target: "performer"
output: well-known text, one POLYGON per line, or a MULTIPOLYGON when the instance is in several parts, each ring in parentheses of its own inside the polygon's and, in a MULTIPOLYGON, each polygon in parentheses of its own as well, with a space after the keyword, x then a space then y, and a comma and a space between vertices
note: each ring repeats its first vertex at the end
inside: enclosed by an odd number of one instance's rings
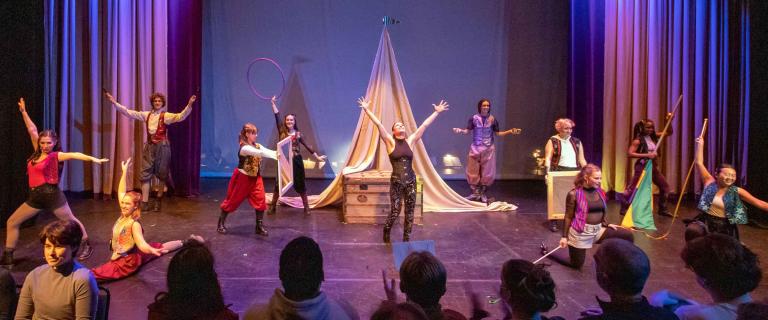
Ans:
MULTIPOLYGON (((621 205, 620 212, 623 216, 631 203, 635 188, 648 160, 653 161, 652 181, 659 189, 658 205, 657 214, 665 216, 672 216, 668 211, 666 205, 667 196, 669 193, 669 186, 664 175, 661 172, 657 161, 658 155, 656 144, 664 133, 662 132, 657 132, 653 121, 649 119, 638 121, 634 126, 633 131, 633 141, 629 148, 627 153, 629 157, 638 159, 635 163, 633 176, 627 187, 623 193, 617 193, 617 197, 621 205)), ((667 121, 672 120, 673 114, 668 112, 665 119, 667 121)), ((670 135, 673 133, 672 126, 669 126, 669 130, 665 135, 670 135)))
MULTIPOLYGON (((545 163, 547 175, 551 171, 578 171, 587 164, 584 156, 582 143, 579 139, 572 136, 573 129, 575 128, 575 122, 567 118, 559 118, 554 124, 557 134, 550 137, 545 146, 545 163)), ((557 220, 550 220, 550 230, 557 233, 559 224, 557 220)))
POLYGON ((265 194, 260 169, 261 160, 265 157, 277 160, 277 152, 264 147, 255 142, 258 134, 258 130, 255 125, 246 122, 241 131, 239 137, 239 162, 229 182, 226 199, 220 204, 221 211, 217 225, 217 232, 223 234, 227 234, 227 229, 225 223, 228 214, 236 210, 245 199, 247 197, 250 204, 255 210, 256 220, 255 233, 262 236, 269 235, 263 225, 263 215, 266 208, 265 194))
POLYGON ((442 99, 438 105, 433 104, 434 111, 417 129, 413 134, 408 135, 405 130, 405 125, 401 122, 395 122, 392 127, 392 136, 388 133, 377 117, 369 109, 370 102, 360 98, 356 101, 378 129, 382 140, 386 146, 390 161, 393 169, 390 180, 390 199, 391 209, 384 226, 383 235, 383 241, 389 244, 391 228, 400 214, 403 199, 405 203, 405 220, 403 228, 403 241, 409 241, 413 223, 416 197, 416 175, 412 168, 413 154, 411 146, 419 141, 426 129, 437 117, 442 112, 448 110, 449 105, 442 99))
MULTIPOLYGON (((587 249, 591 248, 593 244, 600 243, 603 239, 614 238, 621 238, 633 242, 634 238, 631 232, 616 225, 607 223, 606 219, 607 207, 605 194, 601 187, 601 169, 593 164, 588 164, 581 168, 574 182, 574 188, 569 193, 566 200, 565 226, 559 244, 560 248, 568 248, 568 258, 561 252, 556 252, 548 256, 562 264, 575 269, 580 269, 584 263, 587 249)), ((543 242, 541 248, 542 256, 549 251, 543 242)))
MULTIPOLYGON (((164 254, 181 248, 184 243, 181 239, 164 243, 155 242, 147 243, 143 235, 143 229, 140 223, 141 210, 139 206, 142 195, 134 191, 126 192, 126 179, 128 168, 131 163, 131 158, 121 162, 122 172, 118 187, 118 196, 121 214, 113 226, 110 247, 112 254, 109 261, 91 270, 98 282, 119 280, 137 272, 141 266, 164 254)), ((200 241, 202 237, 191 235, 190 237, 200 241)))
POLYGON ((147 140, 143 147, 142 156, 141 191, 142 189, 141 209, 147 212, 150 208, 149 198, 152 175, 157 177, 160 183, 157 193, 157 197, 151 205, 151 210, 156 212, 161 210, 161 201, 168 176, 171 153, 170 146, 167 135, 167 125, 185 120, 192 111, 191 106, 196 100, 196 96, 192 95, 181 113, 172 113, 164 111, 166 99, 162 93, 153 93, 150 97, 152 111, 137 111, 129 109, 117 102, 109 92, 104 92, 107 99, 115 106, 117 111, 127 117, 146 123, 147 140))
POLYGON ((27 172, 30 190, 26 202, 17 208, 7 221, 6 242, 0 264, 6 266, 13 266, 13 254, 19 239, 19 230, 22 223, 33 217, 42 210, 50 210, 59 220, 72 220, 78 224, 83 234, 81 246, 82 252, 77 259, 84 260, 91 256, 93 249, 89 243, 87 234, 83 225, 73 214, 63 193, 58 186, 59 178, 60 162, 74 159, 84 161, 89 161, 99 164, 109 160, 105 158, 100 159, 77 152, 61 152, 59 146, 56 132, 52 130, 45 130, 39 133, 37 128, 27 113, 24 99, 20 98, 18 105, 33 146, 35 152, 27 159, 27 172))
POLYGON ((468 121, 466 128, 453 128, 454 133, 468 134, 472 131, 473 141, 469 151, 466 170, 467 180, 473 193, 465 198, 474 201, 489 202, 485 193, 488 188, 494 181, 496 171, 494 138, 494 134, 498 136, 504 136, 510 134, 520 134, 522 129, 514 128, 504 131, 500 131, 498 120, 490 114, 491 102, 487 99, 481 99, 477 105, 477 114, 473 115, 468 121))
MULTIPOLYGON (((281 123, 279 111, 276 105, 276 97, 273 96, 271 102, 279 135, 278 142, 290 136, 291 138, 291 146, 293 153, 292 163, 293 171, 293 188, 301 197, 305 214, 310 214, 310 209, 306 195, 305 176, 305 172, 302 157, 300 151, 302 145, 319 161, 325 161, 326 155, 320 155, 314 151, 311 147, 307 146, 296 124, 296 116, 293 114, 287 114, 281 123)), ((268 213, 274 213, 280 193, 279 184, 275 182, 275 186, 271 205, 269 209, 268 213)))
POLYGON ((743 206, 742 200, 763 211, 768 211, 768 203, 753 196, 746 190, 734 185, 737 175, 735 168, 728 164, 721 164, 717 169, 715 178, 711 175, 704 164, 704 142, 702 138, 697 138, 695 165, 699 171, 704 188, 697 207, 701 212, 691 221, 687 221, 686 240, 690 240, 695 235, 703 235, 710 232, 726 234, 739 239, 738 225, 748 223, 746 208, 743 206))

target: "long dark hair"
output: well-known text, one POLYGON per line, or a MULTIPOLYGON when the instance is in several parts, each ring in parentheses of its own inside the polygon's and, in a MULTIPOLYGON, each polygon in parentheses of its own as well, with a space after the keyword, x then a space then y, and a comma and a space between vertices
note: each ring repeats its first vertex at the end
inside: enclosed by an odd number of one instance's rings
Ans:
POLYGON ((479 100, 477 104, 477 111, 480 115, 483 102, 488 102, 489 104, 489 110, 488 112, 490 115, 491 109, 490 103, 491 104, 490 100, 486 99, 487 98, 483 98, 479 100))
POLYGON ((645 129, 645 125, 650 122, 654 124, 654 130, 649 136, 651 137, 652 141, 656 142, 658 141, 658 137, 657 133, 655 129, 655 122, 649 119, 644 119, 639 121, 634 125, 633 130, 633 140, 635 139, 639 139, 644 136, 645 129))
POLYGON ((289 113, 284 116, 282 124, 283 129, 287 135, 289 133, 289 129, 286 124, 286 120, 288 116, 292 116, 294 119, 294 130, 298 132, 299 131, 300 131, 297 124, 297 118, 295 114, 291 113, 289 113))
POLYGON ((167 277, 168 292, 158 294, 156 301, 164 301, 167 313, 175 319, 197 319, 202 317, 215 315, 228 307, 224 303, 220 285, 214 267, 214 259, 209 249, 203 244, 190 238, 184 248, 177 252, 171 260, 168 268, 167 277))
POLYGON ((54 146, 51 152, 56 152, 61 150, 61 149, 58 143, 58 137, 55 131, 51 129, 47 129, 39 133, 37 143, 37 148, 27 160, 27 162, 32 161, 34 162, 42 153, 40 145, 40 141, 42 137, 47 137, 51 139, 54 146))

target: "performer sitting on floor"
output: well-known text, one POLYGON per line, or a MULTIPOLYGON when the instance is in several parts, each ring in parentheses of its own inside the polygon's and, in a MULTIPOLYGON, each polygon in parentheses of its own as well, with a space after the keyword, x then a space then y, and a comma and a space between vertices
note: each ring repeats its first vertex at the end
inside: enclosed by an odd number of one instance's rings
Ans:
MULTIPOLYGON (((305 175, 303 160, 300 152, 302 144, 318 161, 325 161, 326 155, 320 155, 306 144, 296 124, 296 116, 293 114, 287 114, 281 123, 279 111, 276 105, 276 97, 273 97, 271 102, 279 135, 279 142, 287 137, 291 136, 291 146, 293 153, 292 163, 293 171, 293 188, 301 197, 305 214, 309 214, 310 209, 306 194, 305 175)), ((268 213, 274 213, 280 193, 279 184, 275 182, 275 187, 271 204, 268 213)))
POLYGON ((686 240, 690 240, 697 235, 703 235, 710 232, 726 234, 739 239, 738 225, 748 223, 746 208, 743 206, 742 200, 763 211, 768 211, 768 203, 753 196, 746 190, 735 185, 737 173, 734 167, 728 164, 721 164, 716 171, 715 178, 711 175, 704 164, 704 142, 702 138, 697 138, 695 165, 699 171, 704 188, 697 207, 701 212, 691 221, 687 221, 686 240))
MULTIPOLYGON (((110 247, 112 254, 109 261, 91 270, 98 282, 122 279, 137 272, 141 266, 164 254, 181 248, 184 243, 181 239, 164 243, 153 242, 149 243, 145 240, 142 227, 139 221, 141 214, 140 201, 142 195, 134 191, 126 192, 126 179, 128 168, 132 162, 130 158, 125 161, 121 162, 122 172, 118 187, 118 196, 121 214, 113 226, 110 247)), ((190 237, 203 242, 200 236, 191 235, 190 237)))
POLYGON ((107 99, 115 106, 117 111, 127 117, 146 123, 147 140, 143 146, 142 157, 141 189, 142 193, 141 206, 143 211, 149 211, 150 183, 153 176, 157 177, 161 185, 157 187, 157 197, 150 206, 152 211, 160 211, 162 198, 169 173, 169 168, 171 156, 171 150, 167 135, 167 125, 185 120, 192 112, 191 106, 196 100, 196 95, 191 96, 186 106, 181 113, 172 113, 163 111, 166 104, 166 99, 164 95, 159 93, 153 93, 150 97, 152 111, 137 111, 129 109, 117 102, 110 93, 104 92, 107 99))
MULTIPOLYGON (((617 193, 617 197, 621 205, 620 213, 623 215, 626 211, 632 200, 635 188, 648 160, 653 161, 652 182, 659 188, 657 214, 665 216, 672 216, 667 210, 666 202, 669 191, 669 186, 664 175, 660 171, 656 144, 663 134, 662 132, 657 132, 653 121, 649 119, 645 119, 636 123, 633 129, 633 141, 629 148, 627 153, 629 157, 638 159, 635 163, 633 176, 623 193, 617 193)), ((673 113, 668 113, 665 120, 669 121, 673 118, 673 113)), ((667 136, 673 133, 672 126, 669 126, 667 136)))
MULTIPOLYGON (((632 232, 612 224, 608 224, 605 218, 607 211, 606 197, 604 192, 601 188, 601 171, 599 167, 593 164, 588 164, 581 169, 574 182, 574 189, 569 192, 566 202, 565 222, 561 239, 559 243, 560 248, 569 248, 568 258, 561 252, 552 253, 549 257, 562 264, 575 269, 580 269, 585 262, 586 252, 593 244, 609 238, 621 238, 633 242, 634 238, 632 232)), ((541 248, 542 256, 549 251, 543 242, 541 248)))
POLYGON ((380 137, 386 146, 390 161, 393 169, 390 180, 390 201, 391 209, 384 226, 383 241, 389 244, 391 229, 400 213, 403 200, 405 201, 405 220, 403 228, 403 241, 409 241, 413 223, 416 197, 416 176, 412 167, 413 155, 412 146, 420 140, 426 129, 437 117, 440 113, 448 109, 448 104, 441 100, 439 104, 433 104, 434 111, 417 129, 413 134, 408 135, 405 130, 405 125, 401 122, 395 122, 392 127, 392 135, 388 133, 377 117, 368 109, 370 102, 360 98, 358 104, 379 130, 380 137))
POLYGON ((82 233, 81 253, 77 259, 84 260, 92 255, 93 249, 90 245, 86 231, 83 225, 73 214, 63 193, 58 186, 60 171, 60 162, 74 159, 84 161, 90 161, 98 164, 108 161, 108 159, 100 159, 77 152, 59 152, 57 133, 52 130, 45 130, 39 133, 37 128, 27 113, 24 99, 20 98, 18 105, 31 140, 34 151, 27 161, 27 172, 30 191, 27 200, 14 211, 7 221, 5 250, 0 261, 0 265, 9 266, 13 265, 13 254, 19 239, 19 231, 21 224, 33 217, 42 210, 50 210, 59 220, 71 220, 79 224, 82 233))
POLYGON ((453 128, 454 133, 467 134, 472 133, 473 140, 469 150, 466 170, 467 180, 473 193, 465 198, 475 201, 488 202, 487 196, 485 194, 488 188, 494 181, 496 170, 496 165, 494 139, 494 135, 503 136, 510 134, 520 134, 522 129, 514 128, 504 131, 499 131, 499 124, 495 117, 490 114, 491 102, 487 99, 481 99, 477 105, 477 114, 473 115, 468 121, 466 128, 453 128))
POLYGON ((258 134, 258 130, 255 125, 246 122, 241 131, 239 137, 240 148, 238 153, 239 159, 238 167, 234 169, 232 176, 229 182, 226 199, 220 204, 221 211, 217 225, 217 232, 224 234, 228 233, 225 224, 228 214, 236 210, 245 199, 247 197, 250 204, 255 210, 256 220, 255 233, 266 237, 268 234, 263 224, 263 217, 266 206, 264 188, 260 171, 260 165, 262 158, 266 157, 272 159, 277 159, 277 152, 264 147, 255 142, 258 134))
MULTIPOLYGON (((577 171, 587 164, 584 155, 581 141, 571 135, 576 124, 570 119, 566 118, 560 118, 553 123, 558 134, 551 136, 545 146, 545 163, 547 175, 551 171, 577 171)), ((553 233, 558 231, 558 220, 550 220, 550 229, 553 233)))

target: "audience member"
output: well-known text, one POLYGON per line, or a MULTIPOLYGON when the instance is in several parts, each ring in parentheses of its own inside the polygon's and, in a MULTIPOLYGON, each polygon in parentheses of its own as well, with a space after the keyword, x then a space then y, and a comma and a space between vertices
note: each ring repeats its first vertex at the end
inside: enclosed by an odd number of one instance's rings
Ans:
POLYGON ((500 290, 500 294, 503 299, 506 313, 504 319, 509 319, 520 320, 524 319, 561 320, 564 318, 558 317, 545 317, 540 313, 549 311, 556 305, 555 292, 555 284, 549 272, 545 270, 542 265, 535 265, 529 261, 517 259, 511 259, 504 264, 502 269, 501 276, 502 285, 500 290))
POLYGON ((429 320, 428 317, 419 305, 409 302, 397 303, 386 299, 373 314, 370 319, 373 320, 429 320))
POLYGON ((740 304, 752 302, 750 294, 758 285, 762 277, 762 273, 757 256, 733 237, 718 233, 712 233, 707 235, 693 239, 687 243, 681 254, 681 258, 696 275, 697 281, 707 292, 714 302, 709 304, 700 304, 680 297, 681 295, 663 291, 655 295, 653 299, 655 305, 661 305, 674 310, 678 317, 683 320, 691 319, 714 320, 733 320, 737 318, 737 310, 740 304))
POLYGON ((768 304, 760 302, 751 302, 739 305, 737 312, 737 316, 736 320, 768 320, 768 304))
POLYGON ((16 283, 10 272, 4 268, 0 268, 0 320, 7 320, 12 319, 15 312, 17 302, 16 283))
POLYGON ((597 284, 611 297, 609 302, 598 300, 601 310, 600 314, 583 313, 582 319, 640 320, 649 319, 667 320, 678 319, 673 312, 663 308, 651 306, 642 292, 651 271, 650 262, 647 256, 641 249, 630 242, 622 239, 606 239, 594 255, 597 284))
POLYGON ((47 263, 32 270, 26 277, 21 292, 16 313, 16 319, 55 319, 59 320, 76 319, 93 319, 97 310, 98 289, 95 278, 89 270, 74 260, 80 248, 83 234, 81 229, 77 222, 70 220, 58 220, 47 225, 40 234, 39 238, 44 247, 44 257, 47 263))
POLYGON ((324 280, 323 261, 322 253, 318 245, 313 239, 301 236, 288 243, 281 253, 279 265, 279 276, 284 290, 276 289, 268 304, 264 305, 253 305, 245 312, 244 319, 263 320, 280 320, 288 318, 312 319, 323 320, 335 320, 358 319, 358 314, 350 305, 344 302, 334 300, 319 289, 324 280))
POLYGON ((201 237, 197 236, 186 240, 182 249, 177 252, 171 260, 167 272, 167 282, 168 292, 163 292, 157 295, 154 302, 148 306, 148 319, 155 320, 175 319, 182 320, 237 320, 238 316, 235 312, 231 311, 224 302, 220 286, 214 266, 214 258, 209 249, 205 246, 201 237))

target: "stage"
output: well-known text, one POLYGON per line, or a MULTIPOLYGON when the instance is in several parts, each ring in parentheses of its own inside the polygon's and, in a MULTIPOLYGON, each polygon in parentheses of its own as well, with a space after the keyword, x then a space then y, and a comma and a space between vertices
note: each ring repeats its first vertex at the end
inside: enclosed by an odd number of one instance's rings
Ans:
MULTIPOLYGON (((325 280, 321 289, 331 296, 348 300, 358 311, 362 319, 367 319, 385 296, 382 286, 381 269, 387 269, 388 275, 395 275, 391 248, 381 243, 381 226, 346 224, 340 222, 341 209, 331 207, 314 210, 311 216, 305 218, 301 209, 281 207, 278 214, 267 216, 265 220, 270 235, 264 239, 253 234, 254 218, 253 211, 246 203, 228 219, 229 235, 219 235, 215 230, 219 204, 226 192, 227 179, 202 179, 202 195, 192 199, 173 197, 165 199, 162 213, 146 212, 141 219, 148 241, 165 241, 184 238, 191 233, 203 235, 216 256, 217 270, 226 302, 240 315, 252 302, 267 303, 275 288, 281 287, 278 277, 278 262, 280 251, 287 242, 299 235, 311 236, 320 244, 324 256, 325 280)), ((469 300, 465 294, 464 283, 468 282, 480 296, 495 319, 501 317, 499 305, 487 303, 498 296, 499 274, 503 262, 510 258, 536 259, 539 255, 539 243, 544 240, 553 247, 561 234, 548 231, 546 223, 546 190, 543 181, 500 181, 490 191, 497 199, 512 202, 519 206, 518 212, 502 213, 426 213, 423 225, 414 227, 413 240, 435 239, 437 255, 448 268, 448 291, 442 300, 443 307, 469 314, 469 300)), ((636 232, 636 243, 651 257, 652 273, 645 290, 646 294, 665 288, 688 294, 700 301, 709 301, 705 291, 696 283, 693 273, 687 270, 678 255, 682 247, 682 223, 676 222, 668 240, 651 240, 636 232)), ((165 271, 172 256, 168 255, 147 264, 136 276, 104 285, 112 292, 110 319, 146 319, 146 307, 165 286, 165 271)), ((595 294, 607 299, 594 280, 591 252, 581 273, 553 263, 549 269, 557 284, 557 307, 548 315, 559 315, 571 319, 577 318, 579 311, 596 304, 595 294)), ((69 194, 70 206, 87 228, 96 253, 84 264, 93 267, 109 258, 108 243, 111 227, 119 214, 116 200, 108 201, 87 199, 69 194)), ((55 218, 46 212, 37 219, 35 226, 23 229, 16 255, 18 261, 12 272, 19 284, 28 271, 43 263, 42 247, 35 236, 45 223, 55 218)), ((746 226, 740 229, 742 240, 760 256, 768 256, 768 250, 763 244, 768 231, 746 226)), ((309 194, 319 193, 331 180, 308 180, 309 194)), ((768 298, 768 285, 764 281, 752 296, 757 299, 768 298)), ((460 194, 468 193, 469 189, 464 181, 447 181, 460 194)), ((611 201, 609 222, 618 223, 617 204, 611 201)), ((693 203, 687 203, 681 212, 683 217, 694 216, 693 203)), ((664 230, 672 218, 657 217, 657 226, 664 230)), ((398 224, 393 232, 393 240, 399 240, 403 231, 398 224)), ((271 179, 266 179, 267 190, 271 190, 271 179)))

